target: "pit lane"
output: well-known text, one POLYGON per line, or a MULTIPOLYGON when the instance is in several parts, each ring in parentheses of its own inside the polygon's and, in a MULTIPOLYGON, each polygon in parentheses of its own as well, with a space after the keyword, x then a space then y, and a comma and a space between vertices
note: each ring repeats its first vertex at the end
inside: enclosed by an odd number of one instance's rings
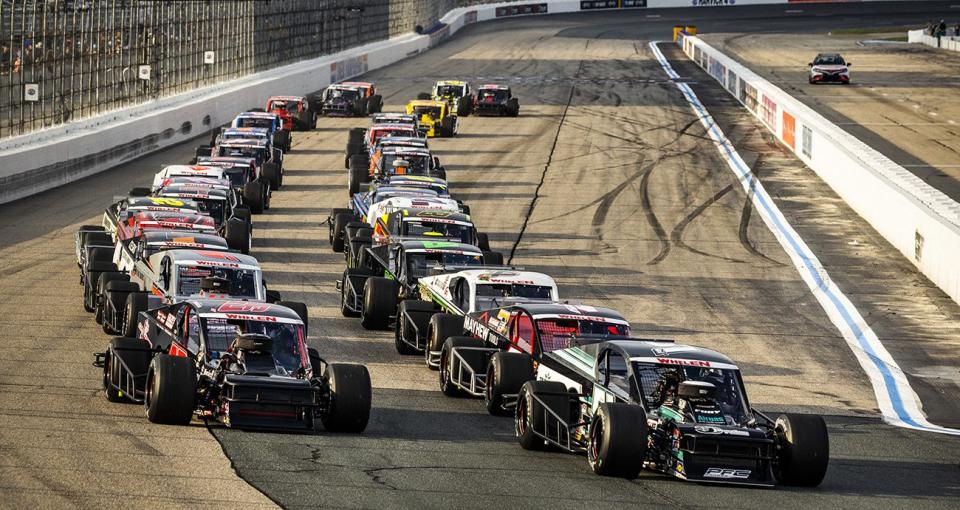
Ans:
MULTIPOLYGON (((171 428, 148 425, 138 406, 109 405, 99 393, 98 371, 89 366, 90 355, 107 341, 81 306, 72 253, 72 231, 78 223, 89 223, 114 195, 147 180, 161 164, 188 160, 193 147, 180 147, 73 185, 0 208, 1 301, 6 307, 0 369, 4 496, 13 505, 94 506, 126 497, 137 506, 256 506, 270 503, 231 473, 229 469, 285 507, 474 507, 509 504, 562 508, 615 502, 622 506, 799 507, 826 505, 869 507, 920 498, 925 507, 950 507, 955 503, 958 439, 897 429, 878 422, 873 394, 859 366, 729 174, 684 101, 646 48, 646 40, 664 38, 675 22, 742 24, 746 29, 783 11, 782 7, 724 9, 670 14, 651 21, 644 11, 519 19, 475 26, 433 51, 372 74, 393 110, 440 78, 463 77, 475 83, 509 78, 523 106, 520 119, 467 118, 458 138, 431 143, 448 169, 454 194, 468 202, 481 229, 490 233, 495 249, 514 254, 514 263, 555 275, 565 297, 622 309, 640 334, 667 336, 729 352, 742 366, 753 406, 765 411, 792 410, 827 414, 833 458, 825 483, 818 489, 763 491, 685 484, 647 473, 632 482, 595 477, 582 457, 522 451, 513 439, 511 420, 487 416, 480 402, 444 398, 419 358, 400 358, 389 334, 372 334, 339 315, 335 282, 344 265, 325 242, 327 211, 346 202, 342 151, 347 128, 366 122, 324 119, 316 132, 297 135, 287 162, 287 177, 270 213, 256 218, 254 253, 263 264, 272 288, 311 305, 311 344, 330 360, 367 363, 375 388, 373 420, 364 436, 249 433, 213 428, 229 461, 202 427, 171 428)), ((922 277, 808 171, 771 141, 763 128, 676 51, 666 50, 679 74, 689 81, 787 216, 898 358, 916 356, 919 366, 957 367, 959 308, 922 277)), ((926 409, 940 425, 958 424, 957 387, 933 377, 926 409)), ((851 6, 803 7, 817 9, 856 12, 851 6)))

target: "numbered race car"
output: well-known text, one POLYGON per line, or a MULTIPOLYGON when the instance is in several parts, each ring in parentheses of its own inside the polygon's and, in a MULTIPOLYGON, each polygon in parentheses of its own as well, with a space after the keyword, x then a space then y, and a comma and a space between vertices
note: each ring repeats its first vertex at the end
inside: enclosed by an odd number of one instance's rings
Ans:
POLYGON ((416 126, 412 124, 403 124, 389 123, 387 124, 375 124, 366 129, 360 128, 354 128, 349 131, 345 152, 345 168, 350 169, 352 165, 361 168, 368 168, 371 155, 379 139, 387 137, 408 137, 415 138, 420 136, 416 126))
POLYGON ((232 188, 241 200, 243 204, 248 206, 253 214, 261 214, 264 210, 269 209, 271 194, 271 183, 258 172, 262 169, 255 158, 210 156, 196 158, 197 165, 223 168, 223 176, 230 181, 232 188))
POLYGON ((187 199, 197 204, 202 214, 212 217, 218 234, 225 239, 231 248, 247 255, 252 249, 252 229, 251 212, 249 208, 236 202, 236 197, 232 190, 193 184, 169 184, 156 191, 155 196, 163 198, 178 199, 187 199))
MULTIPOLYGON (((261 176, 261 180, 270 184, 270 190, 278 190, 282 184, 283 176, 283 151, 275 146, 271 145, 266 139, 240 139, 221 142, 211 150, 210 156, 242 158, 253 161, 257 169, 257 175, 261 176)), ((199 147, 198 153, 203 150, 199 147)))
POLYGON ((467 82, 455 80, 442 80, 435 83, 432 93, 420 93, 417 97, 418 100, 426 100, 430 99, 438 101, 444 101, 449 105, 453 115, 462 116, 467 116, 472 112, 474 99, 470 86, 467 82))
POLYGON ((515 117, 519 115, 520 106, 517 98, 512 96, 512 92, 509 86, 490 84, 479 86, 477 91, 476 100, 474 107, 474 113, 478 115, 495 116, 506 116, 515 117))
POLYGON ((386 147, 374 150, 368 162, 366 167, 360 166, 365 159, 358 157, 351 158, 351 166, 349 170, 350 180, 349 189, 355 193, 369 186, 374 181, 381 181, 394 176, 406 175, 435 177, 445 181, 446 177, 446 170, 439 163, 439 159, 432 156, 429 150, 418 148, 394 147, 386 147))
POLYGON ((441 137, 454 137, 458 130, 457 116, 452 113, 448 102, 440 100, 413 100, 406 105, 406 114, 417 116, 417 128, 420 135, 428 138, 441 137))
POLYGON ((524 300, 517 302, 506 300, 500 307, 471 313, 461 317, 451 314, 438 314, 433 317, 433 328, 428 340, 428 365, 432 366, 438 359, 440 388, 445 395, 454 397, 466 395, 483 396, 488 413, 499 415, 510 414, 510 405, 523 383, 533 379, 544 355, 554 350, 566 347, 572 337, 589 337, 598 339, 630 335, 630 323, 618 312, 608 308, 562 303, 548 303, 524 300))
POLYGON ((331 85, 325 89, 319 98, 313 97, 314 107, 319 111, 321 116, 336 117, 361 117, 381 112, 382 108, 382 97, 377 93, 373 84, 365 82, 346 82, 331 85))
POLYGON ((234 118, 230 125, 233 128, 263 128, 267 129, 271 137, 271 145, 280 149, 286 152, 290 151, 292 140, 290 134, 290 127, 285 125, 281 117, 273 113, 254 111, 248 111, 240 114, 234 118))
POLYGON ((419 301, 411 300, 401 303, 398 318, 396 345, 405 349, 400 354, 423 353, 428 367, 435 370, 439 365, 441 352, 439 348, 431 350, 430 345, 441 346, 446 339, 444 335, 463 336, 464 315, 503 306, 509 303, 530 302, 551 302, 559 300, 557 287, 553 279, 545 274, 520 270, 509 267, 490 267, 482 269, 472 269, 424 277, 418 279, 419 301))
MULTIPOLYGON (((379 185, 366 192, 357 193, 353 195, 349 208, 336 208, 332 209, 326 221, 328 228, 328 237, 332 250, 337 253, 344 252, 348 229, 355 231, 359 228, 371 228, 367 222, 367 213, 371 205, 386 200, 397 197, 418 198, 435 198, 439 196, 436 191, 429 189, 379 185)), ((367 233, 372 235, 372 229, 367 233)), ((356 232, 350 232, 352 236, 356 232)))
POLYGON ((415 115, 409 115, 404 113, 394 112, 389 112, 387 113, 378 113, 373 115, 372 119, 372 124, 405 124, 417 126, 418 122, 418 117, 415 115))
POLYGON ((599 343, 572 338, 562 347, 543 354, 540 360, 536 381, 525 382, 520 391, 515 412, 516 435, 523 449, 540 450, 549 445, 570 452, 585 452, 592 471, 602 475, 635 478, 644 468, 690 481, 762 486, 783 485, 818 486, 825 476, 829 458, 828 432, 821 416, 782 413, 775 420, 750 407, 739 368, 725 355, 703 348, 660 341, 612 340, 599 343))
POLYGON ((299 96, 272 96, 267 100, 265 111, 278 115, 282 120, 285 126, 290 126, 290 130, 299 130, 308 131, 314 129, 316 125, 317 116, 317 112, 311 108, 309 103, 305 97, 299 96))
POLYGON ((140 313, 135 338, 114 338, 106 352, 95 354, 95 366, 102 367, 104 395, 111 402, 130 401, 144 404, 147 417, 153 423, 187 425, 195 418, 217 421, 232 428, 314 431, 322 424, 327 431, 360 433, 365 429, 370 414, 371 390, 369 374, 363 365, 327 363, 306 342, 306 318, 283 303, 273 304, 198 297, 140 313))

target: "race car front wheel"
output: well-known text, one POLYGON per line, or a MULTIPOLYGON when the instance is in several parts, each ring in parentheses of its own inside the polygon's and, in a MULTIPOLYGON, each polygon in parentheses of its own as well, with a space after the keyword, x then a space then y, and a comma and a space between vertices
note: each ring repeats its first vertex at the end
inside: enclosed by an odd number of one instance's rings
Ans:
POLYGON ((825 423, 821 416, 796 414, 781 414, 776 421, 776 434, 778 446, 776 467, 774 471, 777 478, 782 484, 811 487, 818 486, 825 476, 829 461, 829 438, 825 423))
POLYGON ((605 476, 613 476, 631 479, 636 478, 643 466, 648 441, 646 415, 642 406, 622 403, 601 403, 590 427, 587 455, 589 466, 597 474, 605 476))
POLYGON ((147 377, 145 392, 145 405, 148 418, 151 422, 156 423, 176 425, 186 425, 190 423, 195 407, 195 398, 197 379, 196 368, 191 358, 159 354, 153 359, 147 377))
POLYGON ((328 387, 329 401, 327 405, 327 412, 321 416, 321 420, 326 430, 333 432, 359 433, 364 431, 369 420, 372 397, 371 383, 369 374, 365 366, 356 364, 350 364, 330 363, 327 368, 325 376, 328 387))

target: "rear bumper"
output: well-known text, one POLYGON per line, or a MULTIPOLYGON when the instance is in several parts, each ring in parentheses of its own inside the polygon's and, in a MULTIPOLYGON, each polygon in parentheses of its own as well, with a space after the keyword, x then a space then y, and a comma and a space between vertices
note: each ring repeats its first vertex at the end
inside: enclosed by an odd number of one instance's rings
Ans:
POLYGON ((495 105, 477 105, 475 108, 475 115, 486 116, 502 116, 507 115, 506 106, 499 104, 495 105))
POLYGON ((245 429, 305 430, 313 428, 313 419, 318 409, 316 389, 307 380, 251 376, 227 376, 222 389, 221 420, 227 426, 245 429))

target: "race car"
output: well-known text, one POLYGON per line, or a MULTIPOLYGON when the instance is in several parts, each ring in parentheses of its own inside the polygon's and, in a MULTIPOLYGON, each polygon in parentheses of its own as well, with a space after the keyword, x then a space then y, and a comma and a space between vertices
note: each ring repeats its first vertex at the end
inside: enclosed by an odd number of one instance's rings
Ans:
POLYGON ((189 215, 195 215, 200 213, 200 208, 198 204, 190 200, 184 200, 145 196, 139 196, 135 194, 119 200, 106 208, 102 217, 102 224, 104 231, 110 234, 114 240, 121 235, 125 238, 132 236, 132 229, 134 225, 135 215, 146 212, 174 212, 189 215), (121 234, 124 229, 128 230, 121 234))
MULTIPOLYGON (((283 179, 283 151, 272 145, 267 140, 251 138, 226 141, 220 143, 207 155, 217 157, 224 157, 241 158, 254 161, 257 171, 257 175, 261 177, 264 182, 269 182, 271 191, 280 189, 283 179)), ((206 148, 198 148, 198 157, 201 151, 206 148)))
POLYGON ((150 189, 140 193, 131 193, 131 195, 140 195, 145 196, 158 190, 168 179, 176 177, 202 177, 214 179, 223 179, 227 178, 225 170, 220 166, 196 164, 197 165, 165 165, 160 171, 155 174, 150 189))
POLYGON ((420 93, 417 97, 418 100, 434 100, 447 102, 454 114, 458 116, 467 116, 472 112, 474 100, 470 86, 467 82, 455 80, 442 80, 435 83, 432 93, 420 93))
POLYGON ((372 116, 372 124, 411 124, 415 126, 418 124, 418 117, 415 115, 409 115, 404 113, 394 112, 390 112, 386 113, 377 113, 372 116))
POLYGON ((226 239, 231 248, 245 254, 249 253, 252 247, 252 230, 251 211, 249 207, 237 203, 235 195, 232 190, 201 185, 178 183, 163 186, 155 193, 156 197, 178 199, 188 199, 197 204, 201 213, 210 216, 213 220, 218 234, 226 239))
POLYGON ((349 171, 350 181, 349 187, 356 192, 364 188, 364 183, 388 178, 394 175, 430 176, 445 180, 446 176, 445 168, 440 165, 439 159, 433 156, 428 149, 389 146, 376 148, 369 158, 357 157, 352 157, 349 171))
POLYGON ((276 114, 283 120, 284 125, 289 125, 292 130, 312 130, 316 126, 317 112, 311 108, 309 103, 305 97, 299 96, 272 96, 267 100, 265 111, 276 114))
POLYGON ((253 214, 260 214, 270 206, 271 188, 270 181, 259 173, 261 169, 255 158, 235 157, 207 156, 209 157, 198 157, 196 161, 198 165, 205 166, 218 167, 223 169, 223 177, 229 180, 236 194, 242 199, 242 204, 249 206, 253 214))
POLYGON ((809 69, 808 78, 809 83, 813 84, 831 82, 835 82, 847 85, 850 83, 850 77, 849 68, 852 64, 844 60, 842 56, 836 53, 820 53, 808 65, 809 69))
MULTIPOLYGON (((271 304, 204 297, 199 297, 139 313, 136 338, 114 338, 105 352, 95 354, 95 365, 103 369, 103 391, 110 402, 130 401, 143 404, 149 421, 162 424, 187 425, 195 418, 217 421, 232 428, 313 431, 322 424, 327 431, 360 433, 365 429, 370 415, 371 393, 369 373, 363 365, 327 363, 306 342, 306 317, 284 303, 271 304)), ((215 286, 217 282, 208 281, 206 286, 215 286)))
POLYGON ((487 84, 479 87, 477 91, 473 114, 474 113, 478 115, 507 116, 514 117, 518 116, 520 107, 518 99, 512 96, 511 88, 503 85, 487 84))
MULTIPOLYGON (((438 362, 440 390, 447 396, 456 397, 464 395, 483 396, 488 412, 497 415, 510 414, 509 404, 523 383, 533 379, 545 354, 567 346, 573 337, 609 338, 630 335, 630 323, 618 312, 608 308, 566 303, 550 303, 523 299, 516 302, 509 300, 495 308, 470 313, 460 317, 450 314, 438 314, 433 317, 433 328, 428 340, 427 365, 433 368, 438 362)), ((545 289, 530 289, 531 293, 545 293, 545 289)))
POLYGON ((286 152, 290 151, 292 141, 290 133, 291 126, 284 123, 281 117, 274 113, 258 111, 250 111, 239 114, 234 118, 229 127, 234 128, 263 128, 267 129, 271 137, 271 145, 280 149, 286 152))
POLYGON ((451 112, 450 106, 446 101, 436 100, 413 100, 406 105, 407 114, 416 116, 418 120, 417 127, 419 133, 425 137, 452 137, 456 135, 458 127, 457 116, 451 112))
POLYGON ((823 418, 814 415, 780 414, 775 420, 750 407, 739 368, 725 355, 704 348, 661 341, 622 339, 599 342, 571 338, 567 345, 542 355, 536 379, 522 385, 516 404, 515 431, 522 448, 537 451, 549 445, 568 452, 585 452, 592 471, 601 475, 635 478, 644 468, 694 482, 762 486, 785 485, 816 486, 823 480, 829 461, 829 438, 823 418))
POLYGON ((369 115, 381 113, 383 104, 382 97, 378 92, 374 84, 369 82, 362 82, 350 81, 348 82, 343 82, 340 84, 349 87, 354 87, 360 91, 362 97, 366 102, 366 111, 369 115))
POLYGON ((331 85, 325 89, 320 98, 314 98, 315 106, 319 109, 320 115, 334 117, 360 117, 378 113, 382 110, 382 97, 376 91, 373 84, 364 82, 347 82, 331 85))
POLYGON ((379 185, 366 192, 357 193, 352 198, 350 208, 333 208, 326 222, 328 226, 328 239, 334 252, 344 252, 345 232, 348 226, 357 227, 368 227, 369 225, 366 221, 367 212, 372 204, 395 197, 420 198, 435 198, 440 196, 435 190, 422 188, 383 185, 379 185))
POLYGON ((396 329, 396 345, 403 348, 401 355, 423 352, 427 366, 434 369, 439 367, 440 350, 428 348, 432 337, 434 345, 442 346, 447 335, 462 336, 464 320, 463 315, 520 302, 551 302, 559 300, 557 286, 552 278, 544 274, 520 270, 510 267, 490 267, 482 269, 472 269, 424 277, 418 279, 419 301, 410 301, 402 304, 398 319, 400 323, 396 329))
POLYGON ((355 167, 366 168, 369 164, 369 159, 379 139, 386 137, 420 137, 416 126, 411 124, 403 124, 389 123, 387 124, 375 124, 366 129, 360 128, 354 128, 349 131, 345 152, 345 168, 350 169, 352 160, 356 160, 355 167))

